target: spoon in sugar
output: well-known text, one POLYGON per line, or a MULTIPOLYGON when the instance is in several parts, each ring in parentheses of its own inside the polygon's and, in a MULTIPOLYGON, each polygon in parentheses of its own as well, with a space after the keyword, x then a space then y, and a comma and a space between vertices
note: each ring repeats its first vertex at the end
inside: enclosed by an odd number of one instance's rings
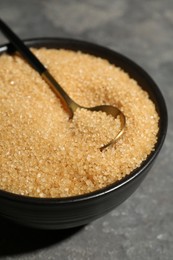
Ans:
POLYGON ((124 132, 126 123, 126 119, 124 114, 117 107, 109 105, 101 105, 93 107, 84 107, 78 104, 69 97, 69 96, 46 68, 30 50, 18 36, 0 19, 0 29, 5 36, 9 39, 12 44, 26 60, 42 77, 48 84, 55 94, 57 95, 61 102, 63 107, 68 113, 70 118, 73 118, 75 111, 79 108, 85 109, 91 111, 99 111, 104 112, 108 115, 110 115, 116 118, 119 116, 121 125, 120 124, 120 129, 117 135, 107 143, 100 147, 100 151, 102 151, 106 148, 112 145, 121 137, 124 132))

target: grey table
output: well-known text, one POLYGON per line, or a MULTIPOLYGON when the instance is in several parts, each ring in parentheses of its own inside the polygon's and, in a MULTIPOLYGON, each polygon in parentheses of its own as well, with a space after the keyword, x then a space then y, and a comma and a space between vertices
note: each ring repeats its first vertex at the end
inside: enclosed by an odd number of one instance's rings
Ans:
MULTIPOLYGON (((0 0, 0 16, 23 38, 56 36, 57 37, 72 37, 98 43, 124 54, 143 67, 153 78, 159 86, 166 100, 169 113, 169 127, 166 141, 157 161, 150 173, 140 187, 129 199, 116 209, 100 219, 84 227, 63 231, 48 231, 34 230, 21 227, 0 219, 0 259, 36 260, 40 259, 44 260, 57 259, 78 260, 85 259, 106 260, 110 259, 115 260, 171 260, 173 256, 173 180, 172 171, 173 149, 173 44, 173 0, 147 0, 143 1, 131 0, 88 0, 84 1, 52 0, 0 0)), ((5 38, 0 33, 0 44, 7 42, 5 38)))

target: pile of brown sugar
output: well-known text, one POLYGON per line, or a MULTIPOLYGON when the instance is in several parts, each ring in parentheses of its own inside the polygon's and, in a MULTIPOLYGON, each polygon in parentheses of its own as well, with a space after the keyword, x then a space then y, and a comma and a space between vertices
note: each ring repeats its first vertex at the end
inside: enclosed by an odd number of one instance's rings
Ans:
POLYGON ((42 49, 31 49, 47 67, 67 93, 79 104, 87 107, 103 104, 110 104, 118 107, 126 116, 126 127, 124 135, 119 139, 115 145, 101 152, 99 148, 113 138, 120 129, 119 118, 115 119, 107 116, 103 113, 95 113, 84 110, 77 110, 73 119, 69 121, 69 116, 63 109, 59 100, 40 76, 17 54, 12 56, 5 54, 0 55, 0 189, 19 194, 37 197, 66 197, 90 192, 106 186, 124 177, 141 164, 152 151, 157 140, 158 124, 159 119, 153 103, 149 98, 147 93, 140 88, 135 80, 131 79, 125 72, 101 58, 79 52, 41 48, 42 49))

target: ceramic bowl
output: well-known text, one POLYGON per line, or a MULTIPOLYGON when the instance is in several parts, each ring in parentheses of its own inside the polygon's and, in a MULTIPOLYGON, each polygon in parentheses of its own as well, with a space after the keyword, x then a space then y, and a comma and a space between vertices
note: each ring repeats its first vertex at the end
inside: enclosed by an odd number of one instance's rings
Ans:
MULTIPOLYGON (((141 165, 140 167, 136 169, 123 179, 104 188, 88 194, 66 198, 33 198, 14 194, 0 190, 0 216, 11 220, 17 223, 27 226, 44 229, 62 229, 75 227, 84 225, 102 216, 115 208, 129 197, 137 188, 143 180, 151 168, 163 144, 166 135, 167 125, 167 111, 164 99, 158 87, 148 74, 139 66, 126 57, 112 50, 92 43, 71 39, 47 38, 42 39, 36 39, 26 40, 25 42, 27 46, 38 48, 40 47, 53 48, 62 48, 76 51, 80 50, 80 51, 104 58, 108 60, 113 64, 120 67, 136 80, 143 89, 148 92, 150 97, 155 105, 160 118, 158 138, 155 149, 141 165)), ((12 52, 14 48, 9 44, 0 46, 0 54, 7 52, 12 52)))

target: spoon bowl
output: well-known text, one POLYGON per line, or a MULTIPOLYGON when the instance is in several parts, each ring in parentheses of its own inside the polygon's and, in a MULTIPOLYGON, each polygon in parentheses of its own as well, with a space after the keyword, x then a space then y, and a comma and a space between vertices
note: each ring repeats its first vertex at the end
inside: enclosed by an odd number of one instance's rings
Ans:
POLYGON ((78 108, 81 109, 87 109, 85 110, 100 112, 98 111, 104 112, 108 115, 110 115, 114 117, 115 118, 117 118, 118 115, 120 118, 120 123, 121 125, 119 133, 116 136, 116 137, 111 140, 106 144, 100 147, 100 151, 102 151, 109 146, 114 144, 122 135, 124 133, 126 121, 124 114, 120 111, 117 107, 109 105, 103 105, 92 107, 86 107, 78 105, 78 104, 71 99, 52 76, 49 72, 48 70, 47 70, 42 73, 42 76, 44 79, 49 85, 55 93, 60 99, 65 109, 68 111, 70 118, 73 118, 73 116, 75 112, 78 108))

